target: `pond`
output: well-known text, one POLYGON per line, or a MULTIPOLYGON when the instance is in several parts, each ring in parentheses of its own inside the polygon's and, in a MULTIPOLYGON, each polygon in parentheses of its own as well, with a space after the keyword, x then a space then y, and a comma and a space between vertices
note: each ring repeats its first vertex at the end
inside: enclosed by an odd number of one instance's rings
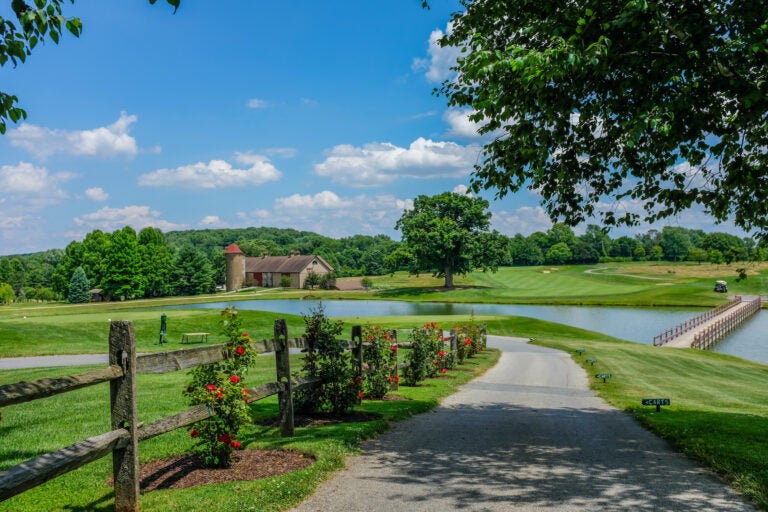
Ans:
MULTIPOLYGON (((636 308, 491 304, 425 303, 392 301, 355 301, 329 300, 322 302, 327 316, 349 318, 375 316, 421 315, 432 316, 470 314, 481 315, 508 315, 530 317, 595 331, 638 343, 651 344, 655 335, 702 313, 707 309, 653 308, 640 309, 636 308)), ((715 346, 716 351, 767 364, 768 360, 768 312, 763 309, 715 346)), ((289 300, 249 300, 251 301, 217 302, 170 307, 187 309, 194 308, 222 309, 233 304, 239 309, 265 311, 297 315, 307 314, 319 303, 315 301, 289 300)))

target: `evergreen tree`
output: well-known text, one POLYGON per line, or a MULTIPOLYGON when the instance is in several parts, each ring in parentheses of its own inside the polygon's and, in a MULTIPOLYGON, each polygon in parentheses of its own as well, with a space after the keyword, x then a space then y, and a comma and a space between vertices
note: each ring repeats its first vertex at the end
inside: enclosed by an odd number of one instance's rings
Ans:
POLYGON ((69 285, 69 292, 67 296, 67 302, 74 304, 85 303, 90 302, 91 296, 90 289, 90 283, 83 268, 79 265, 73 273, 69 285))
POLYGON ((215 284, 213 278, 213 273, 209 262, 205 255, 191 247, 185 247, 180 251, 176 257, 172 274, 172 279, 175 295, 196 295, 215 292, 215 284))

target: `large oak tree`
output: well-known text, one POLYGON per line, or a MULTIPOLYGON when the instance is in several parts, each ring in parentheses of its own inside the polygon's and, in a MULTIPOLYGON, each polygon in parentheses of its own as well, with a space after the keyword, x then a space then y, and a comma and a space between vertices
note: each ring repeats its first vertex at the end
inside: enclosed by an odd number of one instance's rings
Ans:
POLYGON ((439 88, 451 106, 467 108, 482 133, 493 136, 473 174, 473 189, 495 189, 500 196, 526 188, 538 191, 550 216, 574 225, 596 215, 607 225, 653 222, 698 204, 720 222, 731 218, 739 227, 768 234, 768 3, 763 0, 573 0, 461 0, 467 12, 453 15, 452 28, 440 44, 464 49, 456 67, 457 75, 439 88), (607 200, 613 208, 602 208, 607 200))
POLYGON ((461 194, 448 192, 433 196, 420 195, 414 201, 413 209, 405 211, 394 227, 402 232, 403 240, 413 258, 413 271, 431 271, 437 276, 445 278, 444 286, 450 288, 454 286, 453 277, 457 274, 465 274, 475 269, 495 271, 507 253, 506 238, 494 231, 489 231, 491 214, 488 210, 489 204, 486 200, 461 194))

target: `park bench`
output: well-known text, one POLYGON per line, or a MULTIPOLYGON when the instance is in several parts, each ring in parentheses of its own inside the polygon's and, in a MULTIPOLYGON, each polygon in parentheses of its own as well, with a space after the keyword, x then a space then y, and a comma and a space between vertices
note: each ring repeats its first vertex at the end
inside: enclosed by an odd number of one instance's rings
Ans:
POLYGON ((192 333, 182 333, 181 343, 193 343, 196 339, 200 342, 204 343, 208 341, 208 332, 196 332, 192 333))

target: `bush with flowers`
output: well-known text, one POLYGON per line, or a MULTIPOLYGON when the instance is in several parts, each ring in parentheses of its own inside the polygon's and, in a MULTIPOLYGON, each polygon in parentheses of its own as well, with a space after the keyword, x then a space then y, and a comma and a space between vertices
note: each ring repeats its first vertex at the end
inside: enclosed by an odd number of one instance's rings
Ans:
POLYGON ((365 343, 364 350, 364 361, 368 367, 363 382, 363 392, 366 397, 377 399, 383 398, 389 390, 393 379, 394 353, 397 349, 397 345, 392 343, 389 332, 379 326, 372 326, 368 325, 363 328, 362 338, 365 343))
POLYGON ((353 359, 352 353, 346 350, 346 343, 337 338, 343 330, 343 321, 332 321, 325 316, 322 303, 316 308, 311 310, 309 316, 304 316, 305 328, 304 338, 307 346, 302 369, 306 376, 319 378, 320 384, 313 386, 304 386, 295 392, 294 405, 297 410, 307 413, 328 412, 337 415, 343 414, 355 405, 362 396, 362 377, 357 375, 353 359))
POLYGON ((211 415, 206 419, 195 423, 189 432, 191 436, 197 440, 196 449, 205 464, 210 467, 227 467, 231 465, 233 450, 241 448, 237 436, 242 427, 251 422, 250 410, 247 403, 249 394, 243 383, 248 367, 253 363, 256 353, 247 334, 243 332, 235 307, 229 307, 222 312, 222 329, 227 338, 225 359, 217 363, 197 366, 191 372, 192 380, 185 392, 193 405, 205 405, 211 415))

